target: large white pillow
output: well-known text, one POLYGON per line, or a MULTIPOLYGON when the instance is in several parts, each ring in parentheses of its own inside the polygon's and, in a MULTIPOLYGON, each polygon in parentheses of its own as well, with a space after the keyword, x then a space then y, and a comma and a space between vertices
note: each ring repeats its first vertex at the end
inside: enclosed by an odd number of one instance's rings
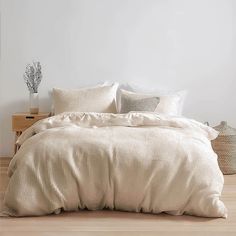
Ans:
POLYGON ((177 116, 181 116, 182 114, 184 103, 184 102, 186 95, 186 91, 184 90, 180 91, 179 91, 172 94, 164 95, 160 95, 160 101, 157 107, 156 112, 165 114, 177 116))
POLYGON ((159 103, 156 108, 154 112, 170 115, 178 116, 182 115, 182 112, 185 98, 186 94, 186 91, 184 90, 167 94, 161 93, 150 93, 149 95, 146 93, 139 93, 128 91, 121 89, 119 93, 119 103, 118 101, 119 113, 121 110, 122 103, 121 105, 122 99, 122 95, 126 94, 124 95, 130 94, 131 96, 131 93, 137 97, 143 98, 143 96, 147 96, 151 97, 155 96, 160 98, 159 103))
POLYGON ((65 89, 53 88, 53 103, 54 111, 55 115, 64 112, 90 112, 113 113, 117 113, 116 104, 116 94, 118 85, 119 84, 115 83, 110 85, 105 85, 87 88, 77 89, 65 89))

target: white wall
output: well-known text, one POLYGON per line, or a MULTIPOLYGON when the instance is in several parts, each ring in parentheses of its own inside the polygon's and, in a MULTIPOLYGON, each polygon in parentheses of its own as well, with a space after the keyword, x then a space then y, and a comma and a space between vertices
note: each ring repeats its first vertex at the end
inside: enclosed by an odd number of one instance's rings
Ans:
POLYGON ((28 107, 28 92, 22 78, 26 64, 34 59, 42 63, 44 77, 40 88, 41 104, 41 111, 48 111, 50 107, 49 92, 53 86, 72 88, 93 84, 106 80, 125 82, 131 82, 148 87, 159 87, 173 89, 187 88, 190 92, 184 111, 185 115, 201 121, 208 121, 214 125, 223 120, 228 120, 231 125, 236 127, 236 5, 234 0, 0 0, 1 26, 0 91, 0 156, 7 156, 12 154, 14 137, 11 128, 11 116, 14 112, 27 111, 28 107))

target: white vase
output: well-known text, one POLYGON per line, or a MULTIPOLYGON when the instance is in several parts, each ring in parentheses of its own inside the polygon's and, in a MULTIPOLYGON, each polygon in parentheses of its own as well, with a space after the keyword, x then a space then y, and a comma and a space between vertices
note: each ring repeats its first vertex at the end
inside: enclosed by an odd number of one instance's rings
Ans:
POLYGON ((39 97, 38 93, 30 93, 29 98, 29 106, 30 114, 38 114, 39 112, 39 97))

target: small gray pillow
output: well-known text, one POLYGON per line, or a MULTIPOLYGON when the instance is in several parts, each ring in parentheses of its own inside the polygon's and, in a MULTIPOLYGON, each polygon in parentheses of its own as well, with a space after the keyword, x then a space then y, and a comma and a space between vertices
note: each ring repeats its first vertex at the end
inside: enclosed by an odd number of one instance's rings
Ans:
POLYGON ((122 90, 121 96, 120 113, 127 113, 131 111, 143 111, 154 112, 156 108, 160 101, 160 97, 144 95, 137 94, 130 92, 122 90))

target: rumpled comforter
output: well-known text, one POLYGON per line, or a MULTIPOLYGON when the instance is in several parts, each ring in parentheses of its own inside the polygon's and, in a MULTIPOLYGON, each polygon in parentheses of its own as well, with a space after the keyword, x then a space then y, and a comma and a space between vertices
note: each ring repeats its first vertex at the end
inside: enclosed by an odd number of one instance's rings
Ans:
POLYGON ((212 149, 210 140, 216 138, 218 134, 215 130, 196 121, 181 117, 172 117, 151 113, 110 114, 106 113, 78 113, 65 113, 42 120, 36 123, 22 134, 18 140, 21 147, 10 163, 9 170, 10 181, 5 196, 3 214, 13 216, 23 216, 42 215, 67 211, 77 211, 83 209, 96 210, 105 208, 126 211, 153 213, 157 214, 163 212, 174 215, 180 215, 185 214, 208 217, 227 217, 227 210, 219 198, 222 191, 224 180, 217 162, 217 156, 212 149))

